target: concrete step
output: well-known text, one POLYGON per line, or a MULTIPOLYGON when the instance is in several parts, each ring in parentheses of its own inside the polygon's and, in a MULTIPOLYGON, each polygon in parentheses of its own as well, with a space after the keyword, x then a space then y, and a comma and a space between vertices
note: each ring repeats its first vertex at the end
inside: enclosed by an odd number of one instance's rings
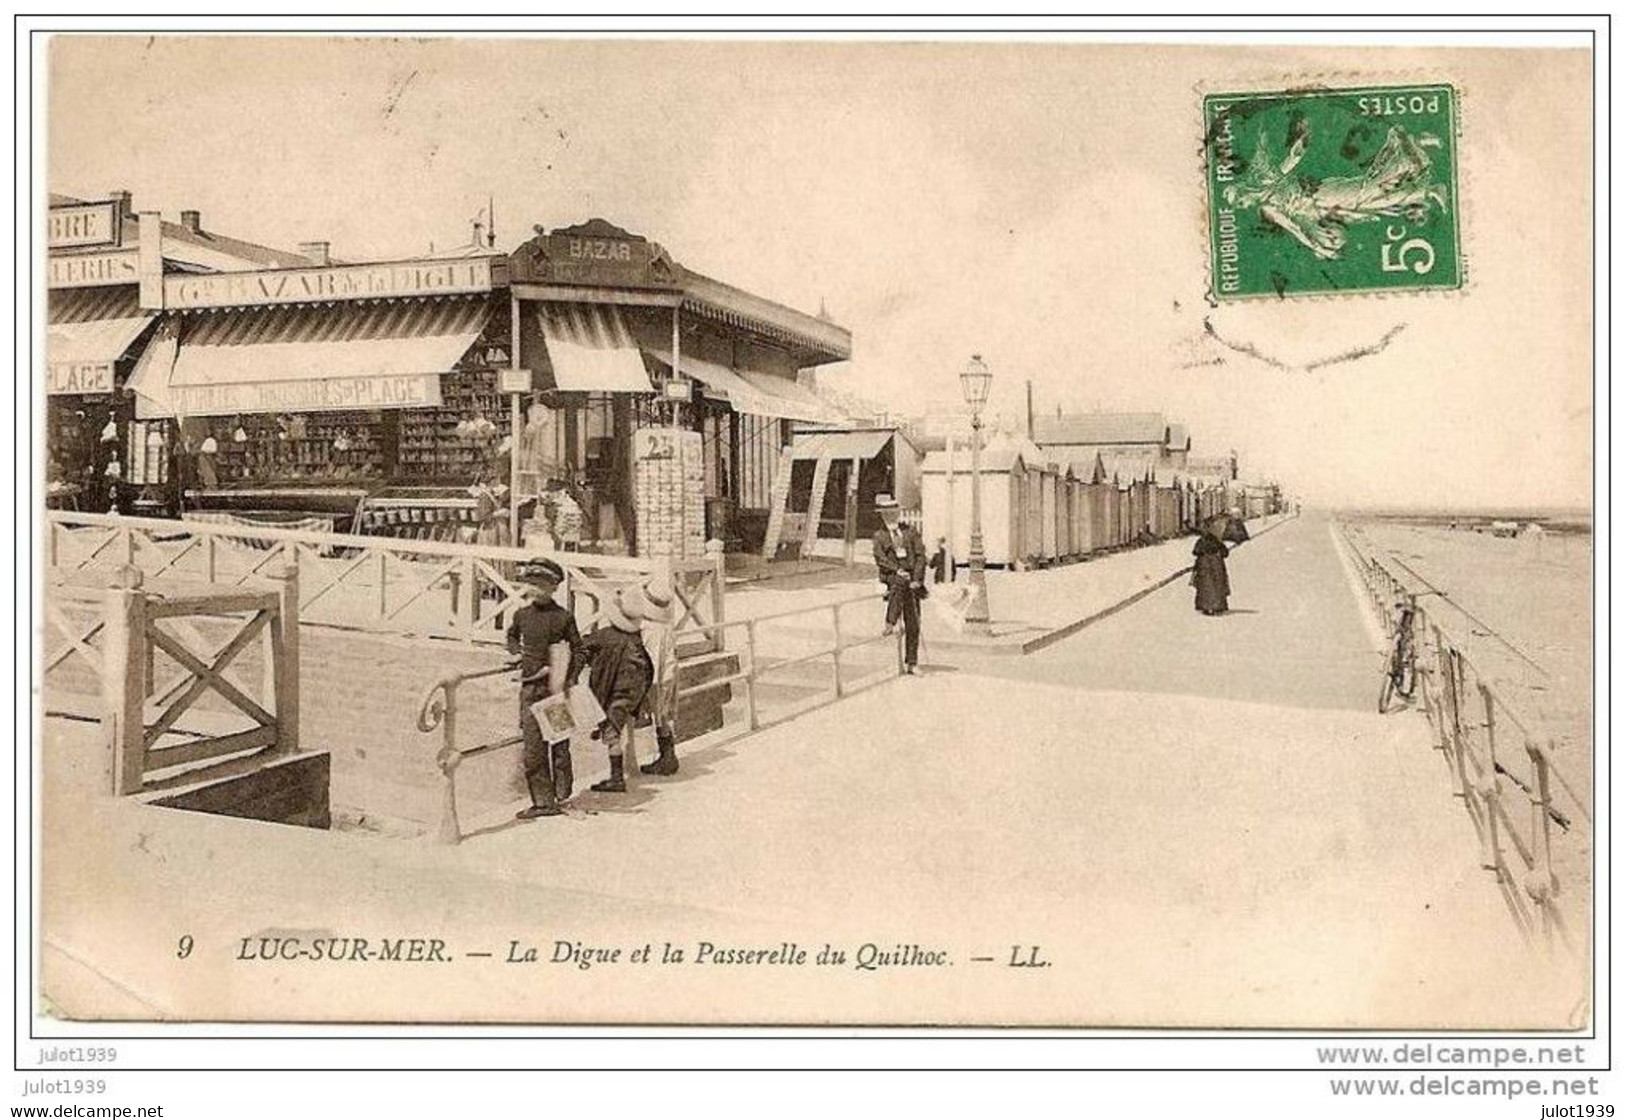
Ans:
POLYGON ((272 756, 260 753, 189 773, 180 781, 145 790, 136 799, 157 806, 322 829, 330 828, 330 757, 327 751, 304 751, 288 756, 272 756))

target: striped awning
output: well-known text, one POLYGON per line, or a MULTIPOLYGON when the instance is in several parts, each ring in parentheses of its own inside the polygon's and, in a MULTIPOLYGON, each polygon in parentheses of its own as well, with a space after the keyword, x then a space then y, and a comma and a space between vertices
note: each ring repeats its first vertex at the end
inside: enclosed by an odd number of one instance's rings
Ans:
POLYGON ((844 416, 808 389, 791 379, 750 370, 739 370, 739 375, 758 395, 762 402, 762 414, 806 422, 841 424, 848 422, 844 416))
POLYGON ((104 320, 141 318, 144 314, 139 303, 139 289, 135 284, 51 290, 48 294, 47 316, 50 325, 104 320))
POLYGON ((111 393, 114 388, 114 365, 134 348, 155 317, 141 312, 135 286, 112 286, 50 293, 47 310, 47 392, 51 394, 74 393, 111 393))
POLYGON ((537 311, 555 387, 560 391, 653 393, 642 355, 618 307, 610 304, 572 303, 539 303, 537 311))
POLYGON ((172 360, 158 343, 151 348, 156 360, 143 361, 131 383, 139 395, 138 413, 146 415, 195 415, 432 407, 440 404, 439 376, 453 369, 485 328, 489 310, 484 299, 462 300, 419 300, 336 307, 284 307, 229 311, 187 318, 164 332, 163 342, 173 337, 172 360))
POLYGON ((890 431, 851 431, 847 432, 828 432, 797 435, 792 442, 792 459, 797 460, 816 460, 821 458, 870 460, 879 456, 893 439, 894 433, 890 431))
MULTIPOLYGON (((682 374, 704 385, 710 398, 725 400, 736 412, 775 417, 774 399, 763 395, 741 376, 728 367, 684 353, 679 356, 678 368, 682 374)), ((645 353, 668 368, 672 368, 672 357, 669 350, 645 346, 645 353)))

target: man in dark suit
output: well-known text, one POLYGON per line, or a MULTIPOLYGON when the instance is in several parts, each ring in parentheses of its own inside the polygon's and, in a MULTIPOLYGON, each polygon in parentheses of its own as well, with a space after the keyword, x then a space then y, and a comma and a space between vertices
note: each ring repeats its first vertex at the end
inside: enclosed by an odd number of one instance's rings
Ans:
POLYGON ((900 525, 900 506, 890 494, 878 494, 875 500, 875 507, 884 524, 873 536, 874 555, 879 577, 885 588, 887 608, 885 633, 892 633, 900 619, 904 627, 904 673, 914 675, 917 669, 920 623, 919 603, 926 595, 925 577, 926 561, 923 543, 917 531, 910 527, 900 525))
POLYGON ((530 706, 556 692, 563 691, 573 674, 582 642, 574 616, 553 598, 563 578, 563 570, 555 561, 544 559, 524 565, 517 575, 525 584, 526 604, 515 611, 506 633, 508 653, 520 659, 519 723, 524 742, 523 765, 532 804, 517 815, 524 820, 560 815, 559 801, 569 799, 574 781, 568 741, 549 744, 530 706))

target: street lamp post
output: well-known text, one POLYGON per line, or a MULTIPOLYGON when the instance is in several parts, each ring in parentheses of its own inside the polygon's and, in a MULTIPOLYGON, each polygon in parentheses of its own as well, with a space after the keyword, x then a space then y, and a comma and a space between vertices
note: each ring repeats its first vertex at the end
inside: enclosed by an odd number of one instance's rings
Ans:
POLYGON ((970 584, 964 619, 966 633, 985 636, 991 635, 991 623, 985 576, 985 555, 982 532, 980 463, 982 410, 987 400, 992 376, 991 371, 979 355, 974 354, 960 376, 964 398, 971 411, 972 437, 970 551, 970 584))

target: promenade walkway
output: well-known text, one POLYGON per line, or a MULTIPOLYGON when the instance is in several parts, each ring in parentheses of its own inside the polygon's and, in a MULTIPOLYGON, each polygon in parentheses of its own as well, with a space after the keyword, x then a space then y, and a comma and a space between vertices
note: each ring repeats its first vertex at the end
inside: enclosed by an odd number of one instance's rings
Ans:
POLYGON ((1194 613, 1182 581, 1034 656, 940 664, 752 737, 690 748, 681 774, 618 799, 585 793, 569 817, 527 824, 494 821, 454 849, 103 805, 88 817, 46 814, 47 841, 122 885, 114 903, 89 890, 48 893, 46 961, 70 998, 93 999, 113 981, 151 1008, 207 1015, 251 995, 265 1016, 340 1005, 352 1017, 580 1018, 587 1005, 609 1021, 877 1022, 1249 1027, 1528 1028, 1576 1024, 1577 981, 1547 972, 1524 950, 1500 904, 1419 714, 1376 715, 1377 656, 1324 519, 1303 517, 1241 548, 1233 560, 1234 614, 1212 619, 1194 613), (461 963, 459 968, 338 969, 266 964, 253 987, 229 953, 242 937, 279 932, 445 937, 461 963), (699 942, 766 949, 785 941, 809 952, 805 966, 693 964, 699 942), (511 942, 552 955, 558 942, 623 947, 619 963, 506 965, 511 942), (944 953, 945 964, 855 969, 853 955, 863 944, 944 953), (690 950, 685 964, 629 964, 626 953, 648 943, 658 963, 666 942, 690 950), (182 931, 209 948, 182 964, 172 946, 182 931), (849 952, 844 966, 814 963, 826 943, 849 952), (208 881, 253 885, 241 890, 175 892, 208 881))

